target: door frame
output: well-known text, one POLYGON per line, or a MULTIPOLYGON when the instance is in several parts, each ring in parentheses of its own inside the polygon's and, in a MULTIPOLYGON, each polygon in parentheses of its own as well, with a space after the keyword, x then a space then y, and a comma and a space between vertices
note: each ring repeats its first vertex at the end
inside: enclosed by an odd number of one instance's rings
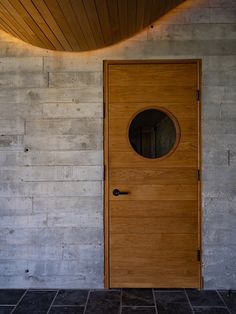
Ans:
POLYGON ((197 80, 196 101, 198 104, 198 168, 199 172, 198 189, 198 246, 200 254, 199 259, 199 288, 203 289, 202 262, 202 190, 201 177, 202 179, 201 171, 202 157, 201 140, 202 136, 201 129, 201 105, 202 65, 202 59, 163 59, 159 60, 103 60, 103 72, 104 76, 103 83, 103 89, 104 93, 103 100, 103 108, 104 130, 104 284, 105 288, 110 288, 110 276, 109 269, 110 271, 109 262, 109 205, 109 158, 109 107, 108 109, 109 102, 108 95, 109 89, 108 85, 109 79, 109 75, 108 71, 109 65, 115 64, 119 65, 124 64, 153 64, 157 63, 174 64, 193 63, 197 65, 197 80))

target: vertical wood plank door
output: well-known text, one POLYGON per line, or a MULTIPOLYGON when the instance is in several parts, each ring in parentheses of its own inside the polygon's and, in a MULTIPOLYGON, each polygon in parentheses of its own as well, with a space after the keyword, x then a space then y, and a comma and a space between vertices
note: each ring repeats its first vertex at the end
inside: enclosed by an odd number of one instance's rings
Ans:
POLYGON ((199 177, 200 163, 200 129, 199 125, 200 107, 199 101, 200 75, 200 60, 185 60, 163 61, 108 61, 104 62, 105 84, 105 198, 105 258, 106 286, 112 288, 181 288, 201 288, 201 270, 199 256, 200 240, 200 181, 199 177))

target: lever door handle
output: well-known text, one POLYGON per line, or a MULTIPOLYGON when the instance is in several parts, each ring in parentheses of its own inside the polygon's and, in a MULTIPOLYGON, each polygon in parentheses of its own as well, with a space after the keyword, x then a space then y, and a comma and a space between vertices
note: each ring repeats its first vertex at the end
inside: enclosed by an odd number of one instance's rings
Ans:
POLYGON ((114 188, 113 193, 114 196, 125 195, 129 194, 129 192, 123 191, 124 192, 117 190, 119 189, 115 189, 114 188))

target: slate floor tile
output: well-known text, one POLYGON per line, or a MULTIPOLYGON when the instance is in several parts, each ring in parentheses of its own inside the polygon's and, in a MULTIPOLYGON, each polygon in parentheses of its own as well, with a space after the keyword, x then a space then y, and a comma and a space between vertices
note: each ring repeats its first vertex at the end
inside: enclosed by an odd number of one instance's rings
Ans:
POLYGON ((155 307, 124 307, 123 306, 121 314, 122 313, 123 314, 156 314, 156 310, 155 307))
POLYGON ((0 306, 0 314, 10 314, 11 312, 14 308, 14 306, 0 306))
POLYGON ((88 294, 88 290, 60 290, 58 293, 54 302, 53 305, 74 305, 85 306, 87 299, 88 294))
POLYGON ((156 314, 156 308, 154 307, 148 306, 144 307, 142 306, 136 307, 138 306, 132 306, 130 307, 122 307, 122 309, 121 313, 124 314, 156 314))
POLYGON ((57 307, 52 307, 49 312, 49 314, 68 314, 66 313, 71 314, 83 314, 84 312, 84 307, 80 306, 72 306, 74 307, 66 306, 55 306, 57 307))
POLYGON ((236 291, 232 291, 229 296, 228 291, 224 290, 222 290, 220 291, 219 292, 223 299, 225 303, 231 312, 232 314, 236 314, 236 291))
POLYGON ((156 304, 158 313, 161 314, 192 314, 192 311, 185 293, 184 291, 169 291, 167 292, 155 292, 156 304))
POLYGON ((93 290, 89 292, 88 290, 59 290, 58 295, 56 290, 30 290, 24 295, 26 290, 22 289, 0 289, 0 314, 9 314, 13 312, 15 314, 46 314, 50 308, 50 314, 133 314, 156 314, 155 301, 157 306, 158 314, 193 314, 192 309, 189 303, 189 299, 195 314, 236 314, 236 291, 232 291, 230 296, 226 290, 215 291, 190 289, 154 289, 155 300, 153 297, 153 289, 131 289, 93 290), (121 298, 122 294, 122 307, 120 312, 121 298), (16 308, 14 306, 20 301, 16 308), (186 295, 185 290, 187 291, 188 299, 186 295), (55 303, 52 305, 53 299, 55 303))
POLYGON ((199 308, 194 308, 194 313, 197 314, 229 314, 228 310, 226 308, 214 307, 197 307, 199 308))
POLYGON ((16 305, 25 292, 25 290, 21 289, 15 289, 10 290, 6 289, 0 289, 0 305, 6 304, 7 305, 16 305))
POLYGON ((213 307, 218 306, 224 306, 223 302, 222 301, 216 291, 204 290, 190 289, 186 289, 190 302, 194 308, 194 306, 211 306, 213 307))
POLYGON ((155 306, 152 289, 123 289, 122 298, 122 305, 127 306, 155 306))
POLYGON ((157 307, 158 314, 192 314, 192 311, 189 304, 185 303, 178 303, 174 304, 173 302, 173 304, 159 305, 157 307))
POLYGON ((184 291, 184 289, 182 288, 157 288, 155 289, 154 290, 154 291, 161 292, 165 292, 172 291, 170 292, 175 291, 184 291))
POLYGON ((56 291, 28 291, 19 304, 14 312, 14 314, 42 314, 47 313, 48 310, 56 294, 56 291))
POLYGON ((157 302, 162 304, 179 303, 188 303, 188 301, 186 295, 184 291, 175 291, 171 292, 155 292, 156 303, 157 302))
POLYGON ((119 313, 120 305, 120 299, 121 299, 120 295, 120 291, 91 291, 89 296, 88 303, 86 309, 85 314, 103 314, 107 313, 112 314, 117 314, 119 313))

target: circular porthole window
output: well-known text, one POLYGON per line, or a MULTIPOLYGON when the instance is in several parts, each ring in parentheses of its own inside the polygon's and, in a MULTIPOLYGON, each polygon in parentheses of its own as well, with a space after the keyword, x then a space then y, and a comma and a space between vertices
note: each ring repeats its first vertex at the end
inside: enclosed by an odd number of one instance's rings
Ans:
POLYGON ((137 114, 132 121, 129 128, 129 140, 132 147, 138 154, 144 157, 153 159, 162 157, 168 154, 175 148, 177 140, 177 135, 176 124, 171 116, 165 112, 159 109, 147 109, 137 114))

